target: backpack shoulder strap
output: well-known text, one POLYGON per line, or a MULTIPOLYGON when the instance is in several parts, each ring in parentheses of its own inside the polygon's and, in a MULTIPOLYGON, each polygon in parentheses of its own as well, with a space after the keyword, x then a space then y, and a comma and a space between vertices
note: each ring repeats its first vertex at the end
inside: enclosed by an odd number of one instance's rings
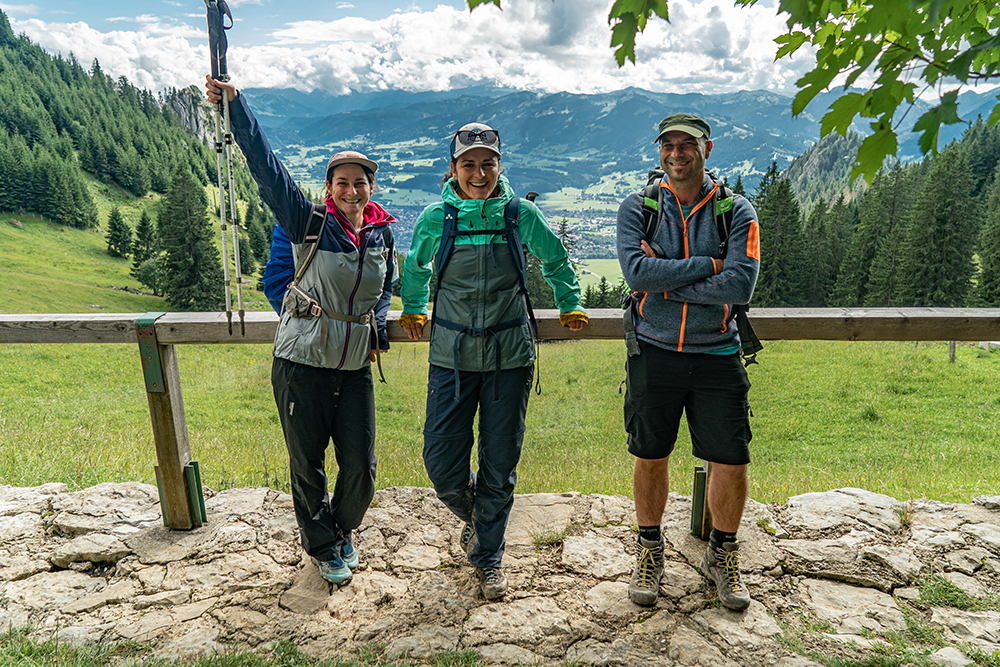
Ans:
POLYGON ((300 253, 295 257, 298 261, 293 280, 296 282, 300 281, 316 253, 326 224, 327 211, 326 207, 313 203, 306 229, 306 235, 300 247, 300 253), (301 253, 308 244, 309 248, 304 259, 301 258, 301 253), (318 220, 318 229, 315 234, 309 234, 310 229, 314 228, 317 223, 318 220))
POLYGON ((439 288, 444 268, 447 264, 453 250, 457 224, 458 213, 458 209, 454 206, 448 203, 444 203, 443 208, 443 224, 441 240, 437 254, 435 258, 435 268, 437 277, 435 291, 439 288))
POLYGON ((657 178, 646 185, 643 191, 642 211, 644 226, 644 237, 656 255, 660 257, 664 256, 662 249, 652 241, 658 228, 663 198, 661 180, 657 178))
POLYGON ((520 200, 519 196, 513 196, 504 208, 505 234, 510 251, 521 278, 522 287, 527 295, 527 268, 523 245, 520 237, 519 228, 520 200))

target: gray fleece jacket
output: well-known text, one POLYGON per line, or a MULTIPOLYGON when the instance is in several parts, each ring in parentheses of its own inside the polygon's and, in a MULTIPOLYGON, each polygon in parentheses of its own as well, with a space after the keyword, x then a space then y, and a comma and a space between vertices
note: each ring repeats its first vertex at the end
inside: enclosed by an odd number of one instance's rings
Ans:
POLYGON ((720 352, 733 348, 740 343, 731 304, 747 304, 753 293, 760 267, 759 227, 755 210, 746 198, 735 194, 732 228, 722 271, 716 274, 712 257, 721 258, 720 247, 721 241, 710 205, 716 185, 706 173, 702 189, 693 208, 686 219, 676 197, 664 180, 660 222, 653 239, 665 253, 665 257, 648 258, 639 245, 644 237, 641 192, 627 197, 620 206, 617 221, 617 252, 624 278, 631 289, 641 293, 635 323, 637 337, 666 349, 681 352, 720 352))

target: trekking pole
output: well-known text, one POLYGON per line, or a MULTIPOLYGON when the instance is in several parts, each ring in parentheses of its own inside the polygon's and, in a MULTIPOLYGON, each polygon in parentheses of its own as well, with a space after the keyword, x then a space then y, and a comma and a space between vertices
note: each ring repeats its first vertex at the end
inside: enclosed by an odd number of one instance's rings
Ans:
MULTIPOLYGON (((219 205, 222 240, 226 311, 229 332, 232 336, 232 310, 227 227, 231 227, 234 263, 236 277, 238 314, 240 319, 241 335, 245 336, 245 314, 242 291, 238 224, 236 218, 236 198, 232 154, 232 140, 229 101, 224 91, 214 113, 217 161, 217 177, 219 188, 219 205), (227 196, 228 200, 228 218, 227 213, 227 196)), ((206 3, 212 78, 227 83, 229 79, 226 58, 228 43, 225 32, 233 26, 233 18, 225 0, 203 0, 206 3), (229 18, 229 26, 225 25, 225 17, 229 18)))

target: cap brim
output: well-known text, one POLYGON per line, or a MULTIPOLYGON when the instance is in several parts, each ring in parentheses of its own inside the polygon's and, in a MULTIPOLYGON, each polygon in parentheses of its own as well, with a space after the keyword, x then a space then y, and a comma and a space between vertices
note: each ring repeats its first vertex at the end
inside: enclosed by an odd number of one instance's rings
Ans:
POLYGON ((345 164, 357 164, 365 167, 374 172, 378 171, 378 166, 376 162, 366 159, 354 157, 345 157, 333 161, 328 164, 327 175, 335 167, 345 164))
POLYGON ((457 158, 466 152, 473 149, 480 148, 484 148, 493 152, 498 156, 502 157, 502 154, 500 150, 494 146, 489 145, 485 145, 481 143, 475 143, 467 146, 463 145, 452 155, 453 159, 457 158))
POLYGON ((664 129, 659 133, 653 143, 658 143, 664 134, 673 131, 681 131, 697 138, 708 137, 704 130, 695 126, 686 124, 675 124, 664 129))

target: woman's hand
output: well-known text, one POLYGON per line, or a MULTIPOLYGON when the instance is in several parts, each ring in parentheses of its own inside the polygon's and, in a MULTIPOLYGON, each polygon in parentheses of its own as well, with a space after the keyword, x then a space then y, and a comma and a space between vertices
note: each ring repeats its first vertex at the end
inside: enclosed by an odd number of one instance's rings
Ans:
POLYGON ((404 330, 408 336, 412 340, 418 340, 422 338, 422 330, 423 326, 419 324, 415 323, 401 325, 404 330))
MULTIPOLYGON (((370 359, 373 364, 377 361, 377 355, 375 350, 371 350, 370 355, 370 359)), ((387 354, 389 350, 387 349, 383 349, 379 351, 382 354, 387 354)))
POLYGON ((583 329, 589 322, 582 320, 575 320, 570 322, 565 325, 569 330, 574 331, 579 331, 583 329))
POLYGON ((207 101, 212 104, 216 104, 220 102, 222 98, 222 91, 225 91, 228 101, 231 102, 235 100, 238 94, 237 89, 232 84, 212 79, 211 75, 206 75, 206 82, 205 84, 207 101))

